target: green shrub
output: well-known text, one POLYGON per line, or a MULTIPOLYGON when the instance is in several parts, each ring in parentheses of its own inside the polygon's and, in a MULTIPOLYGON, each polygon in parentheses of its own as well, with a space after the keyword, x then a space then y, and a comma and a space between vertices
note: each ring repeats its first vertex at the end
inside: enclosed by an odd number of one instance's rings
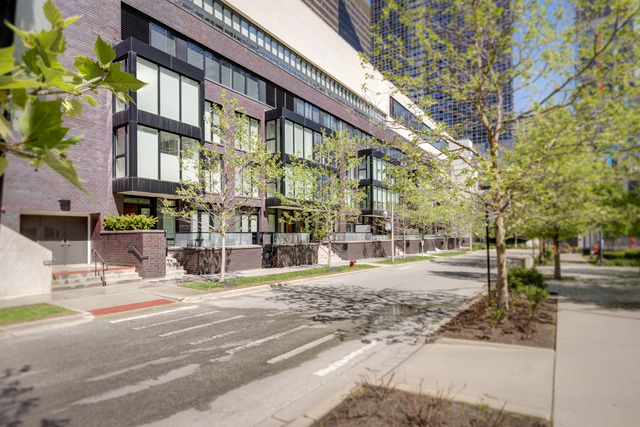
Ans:
POLYGON ((103 217, 105 231, 129 230, 146 230, 153 229, 157 221, 157 217, 148 217, 144 215, 138 215, 131 214, 127 215, 116 216, 112 215, 103 217))
POLYGON ((540 302, 545 299, 549 298, 549 293, 546 289, 535 286, 529 285, 518 287, 517 292, 525 296, 527 299, 531 308, 532 312, 535 313, 540 302))
POLYGON ((508 271, 508 285, 511 290, 516 290, 523 286, 532 286, 544 289, 547 287, 545 280, 542 274, 533 268, 529 269, 523 268, 515 268, 508 271))
POLYGON ((603 252, 603 258, 608 260, 621 259, 636 259, 640 260, 640 250, 636 249, 625 250, 612 252, 603 252))

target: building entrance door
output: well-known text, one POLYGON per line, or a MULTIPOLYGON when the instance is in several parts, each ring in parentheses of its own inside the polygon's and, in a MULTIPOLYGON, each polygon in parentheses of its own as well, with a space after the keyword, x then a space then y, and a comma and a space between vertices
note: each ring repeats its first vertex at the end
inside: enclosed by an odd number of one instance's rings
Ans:
POLYGON ((52 251, 54 265, 83 264, 88 262, 88 217, 30 215, 21 215, 21 234, 35 241, 46 248, 52 251))

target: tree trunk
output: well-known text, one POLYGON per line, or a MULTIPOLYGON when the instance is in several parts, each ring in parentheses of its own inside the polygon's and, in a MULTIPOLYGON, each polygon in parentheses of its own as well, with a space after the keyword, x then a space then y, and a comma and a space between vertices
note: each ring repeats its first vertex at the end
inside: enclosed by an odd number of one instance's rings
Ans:
POLYGON ((224 281, 226 260, 226 233, 223 232, 221 235, 222 239, 221 253, 221 257, 220 276, 219 281, 220 283, 224 281))
POLYGON ((553 240, 554 244, 554 279, 559 280, 561 279, 560 252, 559 247, 559 236, 557 232, 554 236, 553 240))
POLYGON ((508 311, 509 307, 508 303, 509 301, 507 275, 506 252, 506 233, 504 225, 504 218, 502 212, 497 212, 495 219, 496 248, 497 260, 497 271, 498 275, 496 284, 498 309, 504 309, 508 311))
POLYGON ((331 266, 331 240, 329 237, 328 242, 328 267, 330 270, 331 266))
POLYGON ((539 238, 539 263, 540 265, 544 265, 544 240, 543 238, 539 238))
POLYGON ((406 259, 406 233, 403 233, 403 259, 406 259))

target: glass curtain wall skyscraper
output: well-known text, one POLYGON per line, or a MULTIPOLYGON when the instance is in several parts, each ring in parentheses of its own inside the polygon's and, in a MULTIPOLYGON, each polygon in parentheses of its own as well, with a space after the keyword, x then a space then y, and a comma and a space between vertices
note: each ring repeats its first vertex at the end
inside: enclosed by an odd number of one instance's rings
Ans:
MULTIPOLYGON (((475 110, 471 103, 463 100, 455 100, 441 93, 431 92, 426 88, 430 85, 425 84, 423 88, 415 87, 406 94, 417 104, 421 105, 433 121, 437 123, 444 123, 459 138, 470 139, 475 147, 482 151, 487 147, 487 134, 485 129, 475 118, 475 110), (420 103, 426 99, 431 99, 436 102, 428 108, 420 103)), ((402 49, 404 57, 395 59, 402 62, 406 58, 407 62, 406 66, 398 67, 398 62, 393 63, 381 55, 373 55, 371 59, 374 66, 383 72, 391 72, 397 76, 407 76, 413 79, 420 78, 429 79, 424 73, 422 65, 431 60, 423 47, 413 42, 415 38, 415 30, 403 25, 399 16, 392 14, 382 22, 383 12, 387 2, 383 0, 371 0, 371 19, 372 25, 378 28, 383 39, 390 35, 402 40, 404 45, 402 49)), ((439 27, 455 33, 464 30, 454 17, 445 12, 448 2, 441 0, 400 0, 404 11, 414 11, 421 7, 436 8, 442 9, 442 13, 436 13, 429 19, 439 27)), ((502 108, 506 115, 513 111, 513 91, 510 87, 505 89, 503 93, 502 108)), ((509 67, 511 63, 511 57, 505 56, 498 61, 497 67, 509 67)), ((508 145, 512 139, 511 132, 505 132, 500 139, 503 144, 508 145)), ((509 4, 508 0, 499 0, 502 7, 508 10, 509 4)), ((446 148, 446 143, 437 142, 433 143, 438 149, 446 148)), ((490 104, 497 105, 497 99, 491 99, 490 104)))

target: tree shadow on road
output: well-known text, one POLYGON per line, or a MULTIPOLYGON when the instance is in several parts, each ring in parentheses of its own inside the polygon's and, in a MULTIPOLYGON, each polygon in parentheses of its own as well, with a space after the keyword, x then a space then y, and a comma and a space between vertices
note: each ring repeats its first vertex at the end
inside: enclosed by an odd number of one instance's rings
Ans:
MULTIPOLYGON (((23 418, 29 414, 33 409, 37 408, 40 399, 35 397, 30 396, 35 388, 31 387, 25 387, 21 385, 20 377, 28 373, 31 369, 30 365, 26 365, 19 369, 7 368, 0 376, 0 425, 13 427, 23 425, 23 418)), ((55 420, 44 418, 40 422, 40 427, 63 427, 70 423, 70 419, 60 420, 55 420)))
POLYGON ((402 342, 413 343, 433 332, 440 323, 459 310, 467 298, 449 293, 436 291, 419 293, 398 291, 392 289, 374 290, 352 285, 331 286, 327 285, 283 287, 274 288, 274 294, 270 300, 289 305, 292 310, 311 314, 312 320, 325 323, 341 321, 351 321, 354 326, 349 332, 355 332, 357 336, 362 337, 375 332, 381 332, 386 343, 402 342))

